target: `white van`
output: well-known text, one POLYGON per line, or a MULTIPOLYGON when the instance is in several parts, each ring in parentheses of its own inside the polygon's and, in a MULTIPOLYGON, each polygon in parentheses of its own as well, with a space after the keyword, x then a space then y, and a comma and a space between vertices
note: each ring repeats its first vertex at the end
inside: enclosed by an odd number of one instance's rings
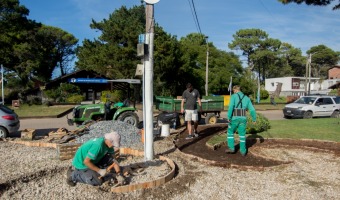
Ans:
POLYGON ((315 96, 311 95, 313 96, 304 96, 298 99, 292 103, 288 104, 284 107, 283 112, 285 118, 303 118, 308 119, 314 117, 328 117, 339 118, 340 116, 340 97, 330 96, 315 96))

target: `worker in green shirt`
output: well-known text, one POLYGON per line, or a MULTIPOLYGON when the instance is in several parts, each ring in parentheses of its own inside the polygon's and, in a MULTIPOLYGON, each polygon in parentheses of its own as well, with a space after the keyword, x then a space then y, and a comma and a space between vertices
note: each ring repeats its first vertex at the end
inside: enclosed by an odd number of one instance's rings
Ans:
POLYGON ((236 85, 233 88, 233 94, 230 99, 229 107, 227 115, 229 122, 227 133, 227 139, 228 147, 225 152, 228 153, 235 153, 234 138, 234 134, 237 129, 237 133, 238 131, 240 142, 240 152, 242 156, 246 156, 247 152, 246 143, 246 128, 247 122, 246 111, 249 110, 252 120, 255 125, 256 121, 256 113, 255 109, 252 104, 250 99, 244 94, 240 91, 240 86, 236 85))
POLYGON ((105 180, 105 176, 108 172, 107 167, 112 166, 116 173, 116 178, 118 182, 124 182, 124 177, 123 177, 118 163, 114 157, 114 152, 119 150, 121 137, 117 132, 113 131, 112 132, 105 134, 104 137, 96 138, 90 140, 81 145, 77 151, 73 159, 72 164, 73 166, 68 169, 67 174, 67 183, 71 186, 75 186, 77 182, 88 184, 95 186, 101 185, 105 180))

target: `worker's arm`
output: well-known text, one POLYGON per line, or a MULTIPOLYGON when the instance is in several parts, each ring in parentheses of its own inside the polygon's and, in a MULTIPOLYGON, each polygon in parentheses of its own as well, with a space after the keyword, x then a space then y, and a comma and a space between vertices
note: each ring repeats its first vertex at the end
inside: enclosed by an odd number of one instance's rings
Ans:
POLYGON ((256 122, 256 113, 255 109, 250 100, 249 98, 248 102, 248 106, 247 107, 249 111, 253 122, 256 122))
POLYGON ((199 110, 202 111, 202 106, 201 99, 198 97, 197 101, 200 108, 199 110))
POLYGON ((184 99, 182 99, 181 104, 181 113, 185 112, 184 111, 184 99))
POLYGON ((232 118, 233 111, 235 104, 234 102, 236 101, 234 100, 235 96, 233 94, 230 99, 229 105, 228 108, 227 116, 228 120, 231 120, 232 118))
POLYGON ((109 166, 107 170, 110 171, 113 167, 115 170, 116 174, 121 174, 120 168, 119 164, 115 161, 111 166, 109 166))
POLYGON ((84 161, 84 164, 90 169, 97 172, 101 169, 99 168, 93 164, 90 158, 88 157, 86 157, 84 161))

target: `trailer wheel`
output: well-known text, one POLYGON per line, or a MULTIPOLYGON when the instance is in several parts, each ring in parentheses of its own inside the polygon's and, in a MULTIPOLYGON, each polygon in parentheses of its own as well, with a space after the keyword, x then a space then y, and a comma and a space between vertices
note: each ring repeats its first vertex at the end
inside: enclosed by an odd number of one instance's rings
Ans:
POLYGON ((139 119, 137 114, 133 112, 129 111, 125 111, 127 112, 123 112, 118 118, 118 120, 132 125, 137 127, 139 122, 139 119))
POLYGON ((205 118, 205 123, 208 124, 216 124, 217 122, 217 118, 215 114, 211 113, 209 113, 205 118))

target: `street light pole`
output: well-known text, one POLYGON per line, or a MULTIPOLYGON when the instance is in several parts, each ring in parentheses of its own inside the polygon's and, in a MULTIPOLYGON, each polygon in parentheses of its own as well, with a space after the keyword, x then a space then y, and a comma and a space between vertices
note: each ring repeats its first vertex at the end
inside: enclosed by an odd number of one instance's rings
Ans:
POLYGON ((308 60, 309 68, 309 74, 308 89, 308 95, 310 95, 310 92, 311 88, 310 90, 311 84, 311 68, 312 54, 309 54, 309 62, 308 60))
POLYGON ((160 0, 144 0, 146 3, 146 44, 148 44, 148 54, 144 56, 144 63, 143 84, 144 88, 143 89, 144 93, 143 104, 143 115, 144 137, 144 159, 147 161, 153 160, 154 156, 154 148, 153 139, 154 141, 153 132, 153 75, 154 75, 153 71, 154 59, 153 61, 154 51, 154 46, 153 48, 154 42, 154 4, 160 0))
POLYGON ((206 96, 208 96, 208 76, 209 60, 209 49, 208 40, 208 36, 205 37, 207 46, 206 59, 206 77, 205 92, 206 96))

